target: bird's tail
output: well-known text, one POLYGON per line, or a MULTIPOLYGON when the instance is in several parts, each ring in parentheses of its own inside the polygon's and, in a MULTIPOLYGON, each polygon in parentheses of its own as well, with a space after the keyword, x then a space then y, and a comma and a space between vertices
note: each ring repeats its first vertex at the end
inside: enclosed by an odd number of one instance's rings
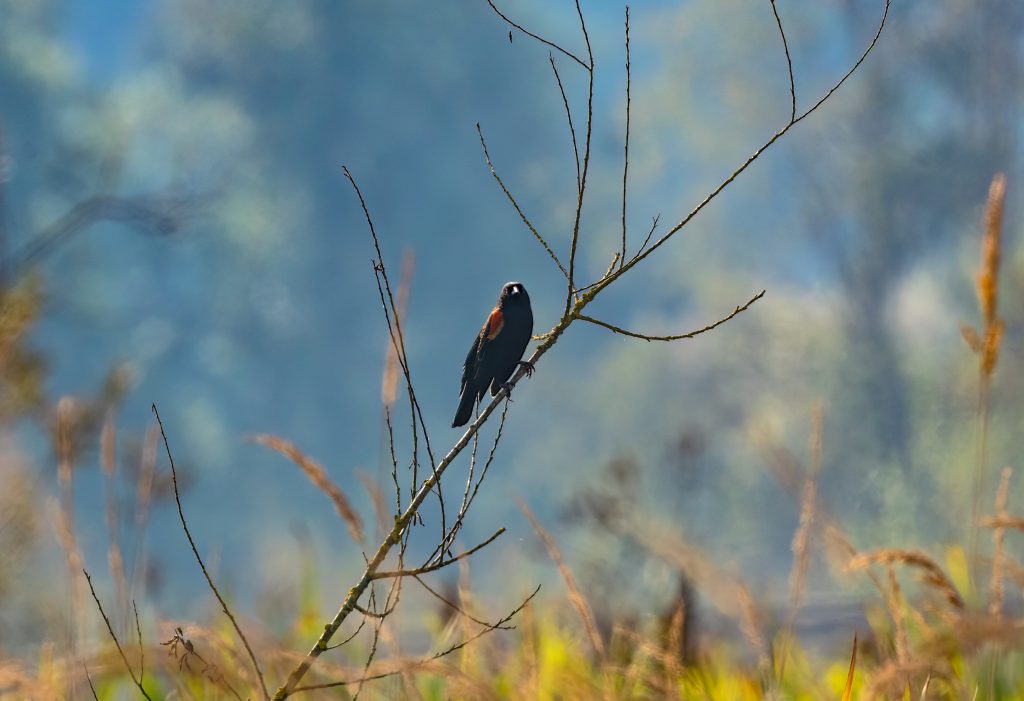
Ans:
POLYGON ((476 393, 467 383, 462 392, 459 405, 454 419, 452 425, 453 428, 465 425, 471 418, 473 411, 476 397, 476 393))

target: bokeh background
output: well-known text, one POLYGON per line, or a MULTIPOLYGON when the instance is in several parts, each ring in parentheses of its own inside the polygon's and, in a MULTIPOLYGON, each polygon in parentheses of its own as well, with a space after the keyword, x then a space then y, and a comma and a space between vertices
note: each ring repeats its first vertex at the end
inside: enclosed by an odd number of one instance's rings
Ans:
MULTIPOLYGON (((0 0, 0 241, 7 286, 19 285, 40 307, 17 344, 31 358, 4 371, 3 488, 34 515, 34 527, 15 531, 1 575, 0 638, 7 648, 29 649, 51 635, 65 566, 51 520, 60 483, 53 428, 62 396, 116 407, 124 528, 133 523, 134 477, 157 402, 187 480, 185 503, 193 530, 244 611, 287 600, 308 547, 315 553, 324 611, 333 610, 362 561, 328 501, 282 458, 244 438, 265 431, 288 438, 323 464, 369 522, 373 512, 356 475, 386 478, 380 386, 387 340, 372 272, 373 247, 341 164, 359 179, 394 277, 405 254, 414 260, 406 325, 412 370, 435 447, 451 445, 461 361, 504 281, 521 280, 531 293, 538 333, 555 322, 563 300, 562 278, 509 206, 486 168, 474 124, 480 122, 497 167, 537 226, 564 253, 572 227, 575 171, 562 103, 543 47, 508 29, 483 2, 297 2, 0 0), (97 194, 135 199, 162 213, 157 221, 130 213, 62 233, 55 221, 97 194)), ((599 299, 595 315, 652 334, 702 327, 765 288, 764 300, 715 332, 675 344, 644 343, 577 323, 516 393, 500 452, 463 537, 468 545, 504 525, 510 532, 478 558, 473 588, 496 598, 558 579, 513 499, 528 503, 585 577, 592 595, 645 617, 658 613, 678 589, 670 568, 636 563, 628 544, 591 527, 581 515, 581 498, 604 486, 629 491, 629 503, 751 580, 766 610, 785 604, 798 509, 768 468, 780 449, 805 459, 816 405, 823 411, 821 497, 859 546, 917 546, 965 540, 976 464, 977 358, 961 337, 962 324, 980 324, 975 288, 986 194, 993 174, 1004 171, 1008 184, 999 309, 1007 328, 992 395, 988 473, 1020 458, 1024 259, 1019 245, 1024 7, 1016 0, 903 1, 895 3, 876 51, 838 94, 773 148, 669 244, 599 299), (629 465, 626 484, 615 483, 608 465, 629 465)), ((628 220, 634 247, 659 213, 662 229, 680 218, 789 118, 786 66, 769 2, 750 0, 655 0, 632 7, 632 131, 628 220)), ((597 279, 618 244, 625 72, 621 4, 585 3, 597 63, 592 198, 583 216, 580 263, 584 277, 597 279)), ((798 106, 808 107, 856 60, 878 25, 881 1, 778 2, 792 49, 798 106)), ((145 532, 147 601, 182 618, 209 607, 164 485, 145 532)), ((105 503, 95 420, 74 458, 74 526, 84 558, 107 583, 105 503)), ((519 0, 502 6, 520 22, 578 51, 582 50, 572 3, 519 0)), ((858 595, 829 581, 814 567, 807 597, 840 610, 858 595)), ((584 74, 556 55, 581 130, 584 74)), ((454 491, 466 474, 464 464, 445 476, 454 491)))

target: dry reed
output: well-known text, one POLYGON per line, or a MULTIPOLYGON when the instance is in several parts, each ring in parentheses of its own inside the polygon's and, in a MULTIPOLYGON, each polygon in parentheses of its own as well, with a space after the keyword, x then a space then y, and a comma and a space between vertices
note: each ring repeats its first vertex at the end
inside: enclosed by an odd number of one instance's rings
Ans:
MULTIPOLYGON (((394 344, 390 338, 387 346, 384 369, 382 377, 381 397, 384 407, 388 408, 392 407, 397 397, 397 388, 401 370, 399 358, 394 344)), ((400 276, 396 293, 396 315, 398 325, 404 325, 415 264, 415 257, 411 248, 406 248, 403 254, 400 271, 400 276)))
POLYGON ((953 608, 964 609, 964 603, 958 591, 943 570, 926 554, 917 550, 889 548, 887 549, 878 549, 862 553, 851 559, 847 565, 847 571, 854 572, 866 569, 872 564, 893 565, 903 565, 915 569, 921 576, 922 581, 941 595, 953 608))
POLYGON ((522 501, 517 499, 517 504, 544 545, 550 558, 555 564, 566 585, 570 602, 580 618, 592 647, 597 655, 603 660, 606 656, 605 645, 597 628, 596 622, 589 604, 579 588, 574 575, 563 559, 560 551, 548 532, 541 526, 528 506, 522 501))
POLYGON ((347 526, 352 539, 359 544, 363 539, 363 521, 352 507, 347 496, 329 477, 323 467, 317 462, 303 453, 299 448, 289 441, 269 434, 258 434, 248 437, 253 442, 268 447, 291 460, 307 477, 312 483, 332 501, 337 512, 347 526))
MULTIPOLYGON (((1003 585, 1003 567, 1005 532, 1005 528, 996 526, 993 530, 994 549, 992 566, 990 614, 998 620, 1002 615, 1002 610, 1004 594, 1003 585)), ((1007 467, 1003 469, 995 503, 996 519, 1007 517, 1006 509, 1008 498, 1009 484, 1012 473, 1011 468, 1007 467)))

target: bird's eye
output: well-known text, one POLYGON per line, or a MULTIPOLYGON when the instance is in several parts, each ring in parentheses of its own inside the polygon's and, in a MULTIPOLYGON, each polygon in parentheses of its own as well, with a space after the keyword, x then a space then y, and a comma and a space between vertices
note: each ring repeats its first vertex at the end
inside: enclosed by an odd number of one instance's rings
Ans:
POLYGON ((519 285, 515 285, 510 288, 510 292, 513 296, 514 295, 518 294, 520 291, 519 285))

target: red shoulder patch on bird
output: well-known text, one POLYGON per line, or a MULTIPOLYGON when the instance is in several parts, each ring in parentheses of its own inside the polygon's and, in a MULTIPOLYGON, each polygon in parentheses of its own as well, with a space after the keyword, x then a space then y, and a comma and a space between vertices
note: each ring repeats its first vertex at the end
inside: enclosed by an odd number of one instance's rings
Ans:
POLYGON ((504 323, 503 315, 500 307, 495 307, 488 318, 485 327, 485 332, 487 340, 492 340, 496 338, 502 330, 504 323))

